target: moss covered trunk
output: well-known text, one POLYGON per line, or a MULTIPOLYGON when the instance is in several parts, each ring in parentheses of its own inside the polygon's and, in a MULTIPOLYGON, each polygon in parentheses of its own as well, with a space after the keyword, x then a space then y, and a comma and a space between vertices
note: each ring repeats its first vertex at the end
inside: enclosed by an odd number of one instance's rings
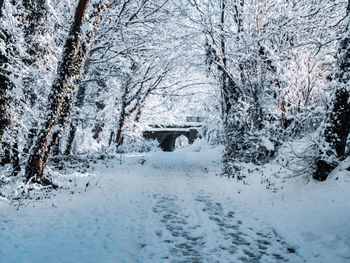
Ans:
MULTIPOLYGON (((30 154, 26 168, 26 176, 27 180, 35 179, 37 181, 42 181, 44 169, 50 156, 52 147, 49 146, 52 145, 53 134, 57 134, 62 127, 57 127, 63 115, 67 116, 67 113, 63 111, 64 102, 67 94, 74 94, 76 78, 79 78, 89 52, 89 46, 84 42, 83 37, 84 37, 82 28, 91 0, 80 0, 76 9, 73 25, 72 25, 64 48, 61 62, 59 64, 56 78, 53 84, 49 97, 47 109, 48 110, 43 125, 40 129, 38 137, 34 148, 30 154)), ((95 16, 99 16, 101 12, 97 12, 95 16)), ((64 107, 69 109, 72 107, 64 107)))

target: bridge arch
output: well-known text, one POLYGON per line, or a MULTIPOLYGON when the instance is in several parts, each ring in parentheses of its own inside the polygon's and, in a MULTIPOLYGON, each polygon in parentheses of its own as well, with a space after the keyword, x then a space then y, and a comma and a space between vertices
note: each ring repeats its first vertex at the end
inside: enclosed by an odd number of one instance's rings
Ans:
POLYGON ((182 135, 186 136, 188 139, 189 144, 192 144, 196 139, 200 137, 199 128, 201 127, 199 126, 194 127, 190 126, 170 126, 172 127, 167 126, 167 127, 152 128, 143 132, 143 137, 146 139, 156 139, 159 143, 160 148, 164 151, 170 152, 175 150, 175 143, 177 138, 182 135))
POLYGON ((160 145, 160 148, 164 151, 174 151, 175 147, 175 141, 177 137, 177 136, 173 134, 168 134, 170 135, 166 135, 163 139, 162 137, 162 141, 159 141, 160 145))

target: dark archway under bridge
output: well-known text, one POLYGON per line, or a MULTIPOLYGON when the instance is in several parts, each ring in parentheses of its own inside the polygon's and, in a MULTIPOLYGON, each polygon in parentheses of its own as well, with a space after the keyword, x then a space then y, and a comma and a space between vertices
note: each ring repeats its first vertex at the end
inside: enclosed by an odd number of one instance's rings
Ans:
POLYGON ((196 139, 201 137, 200 133, 200 129, 201 125, 198 124, 194 125, 171 125, 165 126, 155 125, 151 125, 149 129, 143 131, 143 137, 146 139, 158 140, 160 148, 164 151, 170 152, 175 150, 175 144, 176 140, 179 136, 183 136, 187 137, 189 144, 193 144, 196 139))

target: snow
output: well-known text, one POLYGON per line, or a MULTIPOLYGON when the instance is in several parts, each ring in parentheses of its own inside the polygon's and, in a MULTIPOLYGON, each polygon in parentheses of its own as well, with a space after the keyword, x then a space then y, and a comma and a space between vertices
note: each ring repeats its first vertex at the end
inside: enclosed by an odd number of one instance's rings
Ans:
POLYGON ((51 4, 51 0, 46 0, 44 4, 47 11, 48 10, 49 10, 53 9, 51 4))
POLYGON ((190 128, 150 128, 152 129, 148 129, 146 130, 151 132, 164 131, 177 131, 182 132, 180 131, 187 132, 188 132, 192 129, 190 128))
POLYGON ((261 137, 262 145, 263 146, 268 150, 271 151, 273 151, 275 148, 274 144, 267 138, 265 137, 261 137))
POLYGON ((300 178, 289 179, 288 183, 278 185, 278 190, 271 192, 261 180, 261 172, 271 174, 282 169, 275 164, 271 164, 260 170, 252 167, 246 183, 218 176, 222 149, 197 144, 171 153, 159 152, 144 154, 127 154, 114 159, 98 163, 84 173, 76 171, 64 174, 53 173, 55 182, 64 187, 70 186, 68 190, 61 189, 51 198, 15 203, 11 206, 6 202, 0 202, 0 262, 192 262, 280 262, 284 260, 291 262, 350 262, 350 195, 349 191, 350 177, 346 162, 335 171, 326 182, 311 182, 307 184, 300 178))
POLYGON ((84 22, 86 23, 83 23, 82 30, 84 38, 85 37, 90 33, 93 31, 93 24, 88 22, 84 22))

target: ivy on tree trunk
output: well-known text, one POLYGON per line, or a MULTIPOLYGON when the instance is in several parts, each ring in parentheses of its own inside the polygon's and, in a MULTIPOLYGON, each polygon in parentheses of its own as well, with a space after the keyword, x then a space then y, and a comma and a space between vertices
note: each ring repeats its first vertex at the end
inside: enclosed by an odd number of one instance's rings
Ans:
MULTIPOLYGON (((53 134, 54 134, 64 127, 58 127, 61 118, 70 113, 64 112, 63 107, 69 93, 75 94, 75 82, 77 78, 79 78, 89 52, 90 46, 82 39, 89 36, 84 35, 82 27, 86 17, 91 0, 79 0, 79 2, 75 12, 74 20, 64 47, 62 58, 62 60, 59 65, 56 78, 53 84, 49 98, 48 112, 45 118, 43 125, 40 130, 35 146, 29 157, 26 169, 26 177, 28 181, 34 179, 39 182, 43 182, 43 173, 50 156, 52 147, 53 134)), ((105 6, 100 1, 100 5, 95 14, 95 19, 98 19, 105 6)), ((66 105, 64 108, 68 109, 72 108, 66 105)), ((70 101, 66 101, 66 103, 72 103, 71 99, 70 101)))

